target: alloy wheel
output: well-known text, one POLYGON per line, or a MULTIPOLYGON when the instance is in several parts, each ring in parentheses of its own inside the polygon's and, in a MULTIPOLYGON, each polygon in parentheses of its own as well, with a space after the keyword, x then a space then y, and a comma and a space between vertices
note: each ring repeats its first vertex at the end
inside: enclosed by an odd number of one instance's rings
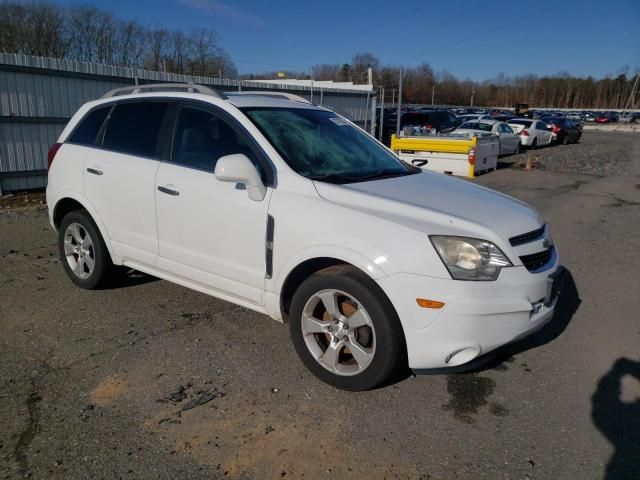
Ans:
POLYGON ((64 236, 64 250, 66 260, 74 275, 81 279, 86 279, 91 275, 95 267, 95 251, 93 241, 88 232, 80 223, 72 223, 67 226, 64 236))
POLYGON ((360 302, 348 294, 339 290, 329 289, 318 292, 311 296, 305 305, 301 320, 302 333, 306 346, 316 361, 324 368, 337 375, 348 376, 359 374, 369 366, 374 358, 376 343, 375 330, 370 316, 360 302))

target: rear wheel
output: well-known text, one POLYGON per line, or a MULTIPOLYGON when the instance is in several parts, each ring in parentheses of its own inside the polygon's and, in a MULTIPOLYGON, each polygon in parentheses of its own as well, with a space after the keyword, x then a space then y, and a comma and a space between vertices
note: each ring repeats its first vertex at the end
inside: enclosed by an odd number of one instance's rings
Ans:
POLYGON ((69 213, 63 218, 58 231, 58 242, 60 257, 66 272, 72 281, 81 288, 94 289, 104 286, 112 276, 114 267, 104 241, 90 215, 84 210, 77 210, 69 213))
POLYGON ((307 368, 322 381, 341 389, 357 391, 371 389, 383 384, 401 364, 405 349, 403 332, 395 311, 387 298, 373 280, 351 266, 337 266, 328 268, 314 274, 305 280, 294 294, 289 314, 289 323, 291 338, 298 355, 307 368))
POLYGON ((537 138, 538 137, 534 138, 531 144, 530 148, 535 150, 537 147, 537 138))

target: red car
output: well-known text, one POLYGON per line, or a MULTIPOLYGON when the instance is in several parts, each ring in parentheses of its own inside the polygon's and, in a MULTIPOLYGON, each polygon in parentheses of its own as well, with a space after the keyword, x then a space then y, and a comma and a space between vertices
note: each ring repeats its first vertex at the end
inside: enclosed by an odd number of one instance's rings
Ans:
POLYGON ((598 123, 608 123, 610 122, 610 118, 609 117, 604 115, 599 115, 601 116, 596 117, 595 122, 598 123))

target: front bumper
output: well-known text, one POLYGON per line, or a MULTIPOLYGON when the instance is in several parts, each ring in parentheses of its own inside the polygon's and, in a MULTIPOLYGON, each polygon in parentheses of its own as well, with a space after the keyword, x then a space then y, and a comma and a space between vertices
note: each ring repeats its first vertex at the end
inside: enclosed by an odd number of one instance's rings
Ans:
POLYGON ((454 367, 467 363, 503 345, 510 343, 530 334, 544 326, 553 316, 557 300, 557 287, 552 293, 549 278, 561 269, 556 262, 540 273, 531 273, 524 266, 505 268, 496 282, 478 282, 450 280, 403 273, 388 276, 377 280, 396 308, 404 330, 408 353, 409 367, 413 369, 432 369, 454 367), (444 302, 445 306, 440 309, 421 308, 416 301, 417 297, 444 302))

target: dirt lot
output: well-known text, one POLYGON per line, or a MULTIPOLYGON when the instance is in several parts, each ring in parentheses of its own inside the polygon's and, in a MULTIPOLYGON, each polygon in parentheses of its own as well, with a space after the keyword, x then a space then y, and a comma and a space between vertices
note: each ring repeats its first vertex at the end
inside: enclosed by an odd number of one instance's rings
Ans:
POLYGON ((83 291, 70 284, 56 256, 55 238, 42 207, 14 200, 12 208, 0 209, 0 474, 4 478, 356 478, 473 479, 640 479, 640 257, 640 134, 585 132, 582 144, 540 149, 545 167, 527 173, 516 165, 473 180, 532 203, 546 216, 571 277, 554 320, 542 332, 502 350, 474 373, 409 377, 380 390, 356 394, 333 390, 307 373, 291 349, 286 328, 258 314, 147 276, 132 275, 110 291, 83 291))

